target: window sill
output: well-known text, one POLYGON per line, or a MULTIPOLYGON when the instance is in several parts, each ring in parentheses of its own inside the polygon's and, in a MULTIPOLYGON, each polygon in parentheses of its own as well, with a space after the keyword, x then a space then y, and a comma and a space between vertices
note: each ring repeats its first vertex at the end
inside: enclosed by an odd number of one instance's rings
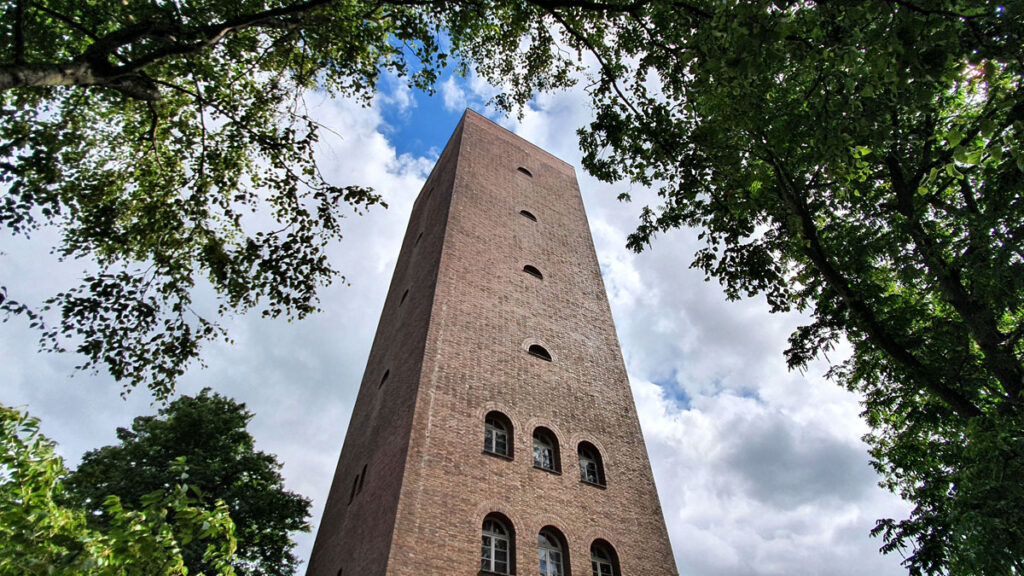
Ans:
MULTIPOLYGON (((513 461, 514 457, 512 456, 490 451, 484 450, 481 452, 485 455, 508 461, 513 461)), ((491 574, 493 573, 487 572, 481 572, 481 574, 491 574)))
POLYGON ((607 488, 606 484, 592 482, 587 480, 581 479, 579 483, 583 484, 604 490, 605 489, 607 488))
POLYGON ((514 573, 501 573, 483 570, 478 572, 478 576, 514 576, 514 573))
POLYGON ((535 465, 534 464, 533 468, 539 470, 552 474, 557 475, 562 475, 561 471, 546 468, 535 465))

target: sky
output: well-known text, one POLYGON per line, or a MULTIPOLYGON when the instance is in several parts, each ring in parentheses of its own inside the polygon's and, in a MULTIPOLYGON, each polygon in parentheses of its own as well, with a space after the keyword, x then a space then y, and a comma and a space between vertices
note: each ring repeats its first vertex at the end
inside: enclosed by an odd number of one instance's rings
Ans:
MULTIPOLYGON (((576 129, 589 123, 592 112, 581 89, 537 96, 520 119, 502 117, 484 105, 495 89, 471 74, 470 78, 445 77, 432 97, 411 90, 394 78, 386 78, 371 106, 309 94, 307 102, 331 133, 324 132, 318 154, 322 169, 331 183, 373 185, 390 206, 344 220, 344 239, 328 249, 332 262, 347 278, 320 291, 322 313, 298 322, 272 321, 255 314, 231 316, 222 320, 235 342, 208 345, 204 352, 205 368, 191 368, 178 385, 178 394, 194 394, 206 386, 246 404, 255 415, 249 427, 259 449, 278 456, 288 489, 312 498, 312 533, 296 535, 298 558, 308 558, 414 198, 467 106, 575 166, 680 575, 684 576, 904 575, 900 557, 880 555, 881 541, 868 536, 877 518, 904 518, 911 506, 880 488, 861 437, 868 431, 859 414, 858 397, 824 378, 827 361, 814 362, 804 373, 787 371, 783 355, 789 333, 802 322, 798 314, 770 314, 762 299, 727 302, 721 287, 688 265, 699 245, 695 230, 680 230, 659 236, 651 249, 637 255, 624 249, 643 205, 658 202, 652 192, 626 183, 602 184, 581 171, 576 129), (632 203, 615 200, 620 192, 630 192, 632 203)), ((123 399, 121 385, 105 374, 75 373, 77 357, 37 352, 38 336, 22 318, 0 324, 0 403, 24 407, 42 420, 42 431, 59 443, 61 453, 73 468, 85 451, 116 442, 115 429, 158 409, 146 390, 134 390, 123 399)), ((0 236, 0 280, 12 297, 32 303, 73 284, 89 263, 58 263, 49 252, 57 239, 53 230, 44 230, 27 239, 0 236)), ((834 362, 844 358, 841 349, 830 356, 834 362)))

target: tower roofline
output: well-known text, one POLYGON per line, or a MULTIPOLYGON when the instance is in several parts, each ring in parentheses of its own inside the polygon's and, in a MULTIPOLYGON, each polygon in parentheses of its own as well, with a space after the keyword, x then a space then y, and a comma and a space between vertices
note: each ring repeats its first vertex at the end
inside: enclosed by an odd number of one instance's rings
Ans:
POLYGON ((460 121, 460 126, 467 118, 471 118, 475 121, 482 121, 491 124, 519 140, 532 150, 563 165, 575 174, 575 169, 573 165, 543 149, 503 126, 472 109, 467 107, 460 121))

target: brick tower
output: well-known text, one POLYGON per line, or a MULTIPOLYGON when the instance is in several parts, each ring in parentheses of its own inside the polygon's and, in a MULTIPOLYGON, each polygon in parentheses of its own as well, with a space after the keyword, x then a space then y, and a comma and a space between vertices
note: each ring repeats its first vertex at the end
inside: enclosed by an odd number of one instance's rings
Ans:
POLYGON ((529 576, 671 576, 677 573, 573 168, 470 110, 466 112, 417 198, 388 293, 308 567, 307 576, 467 576, 501 574, 529 576))

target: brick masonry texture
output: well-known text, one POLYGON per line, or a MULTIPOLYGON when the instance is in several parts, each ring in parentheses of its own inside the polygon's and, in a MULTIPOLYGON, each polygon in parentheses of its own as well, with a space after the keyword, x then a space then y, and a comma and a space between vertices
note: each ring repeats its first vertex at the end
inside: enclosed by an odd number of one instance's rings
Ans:
POLYGON ((568 575, 591 576, 590 545, 598 537, 614 546, 623 576, 671 576, 677 574, 575 174, 569 165, 471 111, 467 111, 415 203, 307 571, 308 576, 347 576, 478 575, 481 529, 485 515, 496 511, 508 517, 515 533, 515 575, 539 575, 535 539, 543 527, 555 527, 567 539, 568 575), (494 409, 506 415, 513 425, 513 460, 483 453, 484 417, 494 409), (532 432, 544 426, 558 438, 562 474, 533 468, 532 432), (605 467, 605 488, 580 482, 576 447, 585 440, 599 449, 605 467), (554 357, 550 363, 527 353, 530 344, 542 345, 554 357), (363 465, 367 468, 361 492, 349 500, 363 465), (522 272, 527 263, 542 271, 543 280, 522 272), (536 223, 519 214, 522 209, 536 215, 536 223))

